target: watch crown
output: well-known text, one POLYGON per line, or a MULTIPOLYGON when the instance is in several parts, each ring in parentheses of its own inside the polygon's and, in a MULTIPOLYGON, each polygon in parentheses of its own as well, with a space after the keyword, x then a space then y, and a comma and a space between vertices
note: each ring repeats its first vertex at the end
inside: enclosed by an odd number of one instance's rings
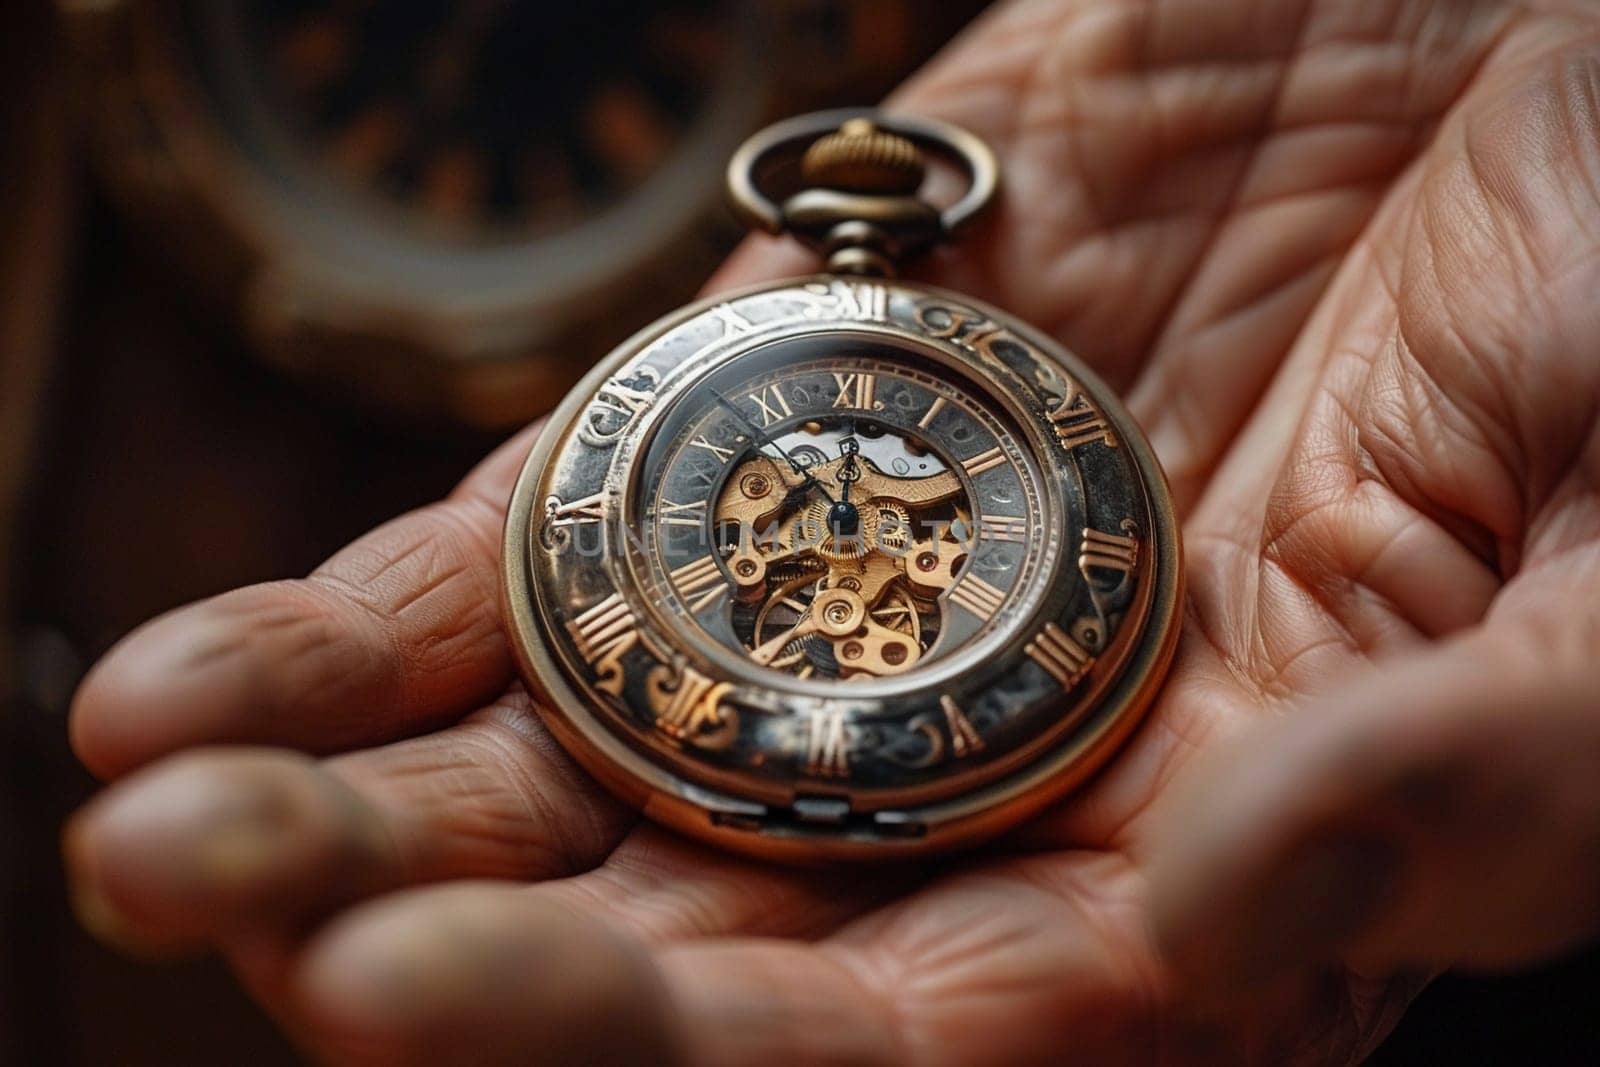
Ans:
POLYGON ((821 137, 810 146, 801 160, 802 177, 810 184, 850 192, 876 194, 911 194, 921 186, 926 170, 922 154, 915 144, 907 138, 880 128, 866 117, 847 120, 836 132, 821 137))

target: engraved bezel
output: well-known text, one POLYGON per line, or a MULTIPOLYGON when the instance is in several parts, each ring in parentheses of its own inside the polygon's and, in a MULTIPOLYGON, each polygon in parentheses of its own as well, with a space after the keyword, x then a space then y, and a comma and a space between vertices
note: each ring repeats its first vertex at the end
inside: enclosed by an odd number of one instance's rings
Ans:
POLYGON ((1177 526, 1165 480, 1140 432, 1115 398, 1082 364, 1033 330, 970 298, 911 283, 821 275, 764 285, 702 301, 646 329, 603 361, 552 416, 529 457, 510 505, 504 550, 506 611, 518 660, 553 732, 600 780, 662 822, 737 849, 790 860, 905 854, 971 842, 1024 818, 1082 781, 1127 737, 1151 698, 1175 644, 1181 575, 1177 526), (1005 602, 1006 623, 968 644, 904 675, 847 681, 795 678, 742 659, 666 609, 639 527, 652 487, 643 485, 644 455, 673 408, 700 383, 771 347, 816 338, 865 341, 910 354, 978 387, 1014 429, 1041 477, 1042 541, 1026 588, 1005 602))

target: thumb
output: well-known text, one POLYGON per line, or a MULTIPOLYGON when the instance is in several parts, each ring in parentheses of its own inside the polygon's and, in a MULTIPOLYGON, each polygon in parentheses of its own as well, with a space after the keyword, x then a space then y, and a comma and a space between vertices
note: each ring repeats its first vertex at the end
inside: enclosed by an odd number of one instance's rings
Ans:
POLYGON ((1362 968, 1473 966, 1490 969, 1530 962, 1574 945, 1600 930, 1600 671, 1591 639, 1586 654, 1560 655, 1530 627, 1487 628, 1373 673, 1252 732, 1195 768, 1159 817, 1152 861, 1152 918, 1156 940, 1181 980, 1215 991, 1240 991, 1279 976, 1346 963, 1362 968))

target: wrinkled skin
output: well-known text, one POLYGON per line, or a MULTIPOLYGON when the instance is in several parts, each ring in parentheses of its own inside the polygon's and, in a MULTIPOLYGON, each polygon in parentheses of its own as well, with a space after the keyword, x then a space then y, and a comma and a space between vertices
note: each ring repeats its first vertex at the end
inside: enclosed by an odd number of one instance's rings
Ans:
MULTIPOLYGON (((1190 596, 1179 655, 1156 709, 1120 758, 1087 789, 985 852, 920 871, 786 871, 712 853, 640 822, 591 783, 550 740, 514 675, 495 607, 502 508, 530 435, 488 460, 451 499, 372 532, 306 580, 243 589, 157 619, 114 650, 85 683, 72 722, 78 752, 114 785, 71 826, 66 846, 84 918, 107 938, 155 952, 218 945, 262 1001, 305 1046, 333 1062, 484 1062, 679 1056, 703 1062, 1348 1062, 1375 1046, 1428 977, 1444 966, 1512 967, 1584 941, 1600 924, 1600 435, 1600 7, 1459 0, 1032 0, 998 9, 899 95, 895 106, 955 120, 992 141, 1007 168, 1005 201, 980 231, 915 274, 999 304, 1056 335, 1121 389, 1170 471, 1184 515, 1190 596)), ((718 283, 750 282, 805 268, 794 250, 763 243, 740 252, 718 283)))

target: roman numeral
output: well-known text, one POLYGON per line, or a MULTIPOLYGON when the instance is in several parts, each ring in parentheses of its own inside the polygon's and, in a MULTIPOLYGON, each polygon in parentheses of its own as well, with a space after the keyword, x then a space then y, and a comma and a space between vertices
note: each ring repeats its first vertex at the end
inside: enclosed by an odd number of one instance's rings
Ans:
POLYGON ((749 394, 748 398, 758 406, 758 415, 763 429, 784 418, 791 416, 793 412, 788 402, 784 397, 778 384, 763 388, 759 394, 749 394))
POLYGON ((1079 557, 1079 569, 1086 574, 1090 568, 1100 568, 1127 573, 1132 571, 1137 563, 1139 542, 1136 538, 1111 534, 1085 527, 1079 557))
POLYGON ((970 477, 975 477, 1006 462, 1006 458, 1001 448, 998 446, 962 462, 970 477))
POLYGON ((660 677, 669 670, 663 667, 652 673, 650 680, 650 701, 657 712, 656 727, 675 740, 691 740, 708 729, 722 725, 724 718, 720 701, 732 687, 731 683, 714 683, 712 679, 692 668, 684 667, 675 689, 669 689, 670 677, 660 677))
POLYGON ((809 304, 806 310, 807 316, 813 318, 829 317, 858 320, 882 320, 885 316, 888 300, 886 287, 873 282, 852 282, 836 280, 829 284, 813 283, 805 287, 809 304))
POLYGON ((805 773, 813 777, 846 777, 850 774, 848 741, 844 711, 811 712, 808 716, 808 734, 805 773))
POLYGON ((714 444, 703 434, 691 441, 691 446, 704 449, 715 455, 720 462, 725 462, 733 456, 733 449, 721 447, 714 444))
POLYGON ((1088 671, 1095 660, 1055 623, 1048 623, 1025 647, 1024 652, 1055 678, 1065 689, 1071 689, 1088 671))
POLYGON ((637 620, 619 593, 614 593, 567 623, 567 628, 581 657, 597 674, 596 688, 618 696, 621 692, 623 677, 620 659, 638 641, 637 620))
POLYGON ((984 515, 978 520, 979 536, 983 539, 998 542, 1023 543, 1027 538, 1027 519, 1020 517, 993 515, 984 515))
POLYGON ((834 282, 831 288, 838 301, 835 313, 843 318, 861 320, 877 320, 883 318, 887 302, 887 292, 883 286, 873 283, 834 282))
POLYGON ((868 373, 834 373, 833 377, 839 390, 833 406, 866 410, 874 410, 876 405, 874 396, 875 392, 876 375, 868 373))
POLYGON ((1100 441, 1109 447, 1116 447, 1116 438, 1103 415, 1086 400, 1079 397, 1066 400, 1048 414, 1058 437, 1064 449, 1070 450, 1095 441, 1100 441))
POLYGON ((979 619, 986 620, 992 617, 1000 608, 1004 600, 1003 592, 974 574, 968 573, 950 590, 949 599, 966 610, 979 619))
POLYGON ((961 709, 949 695, 942 695, 941 704, 950 734, 953 754, 958 758, 981 751, 985 748, 985 743, 961 709))
POLYGON ((703 500, 684 504, 675 503, 663 497, 657 507, 658 520, 661 524, 694 527, 700 527, 704 525, 706 518, 707 501, 703 500))
POLYGON ((917 423, 918 428, 927 429, 939 413, 947 404, 947 399, 943 397, 936 397, 928 410, 917 423))
POLYGON ((710 586, 709 591, 689 603, 691 611, 698 612, 727 593, 728 589, 722 573, 713 557, 707 556, 671 571, 671 579, 678 592, 686 598, 710 586))
POLYGON ((551 497, 547 504, 547 519, 552 526, 561 527, 578 524, 597 523, 603 521, 605 496, 602 492, 563 505, 557 497, 551 497))

